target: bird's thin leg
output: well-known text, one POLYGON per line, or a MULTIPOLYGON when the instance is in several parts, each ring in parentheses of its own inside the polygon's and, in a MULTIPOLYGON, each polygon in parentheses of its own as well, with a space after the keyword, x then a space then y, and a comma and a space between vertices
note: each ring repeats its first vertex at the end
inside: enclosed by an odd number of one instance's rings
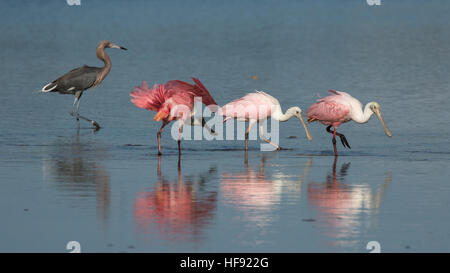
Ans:
POLYGON ((344 135, 340 133, 331 131, 330 128, 333 126, 331 125, 327 127, 327 132, 334 134, 340 137, 341 142, 344 147, 351 149, 351 148, 345 136, 346 135, 344 135))
POLYGON ((335 127, 334 130, 332 141, 334 149, 335 154, 336 156, 338 155, 337 151, 336 142, 335 135, 336 137, 336 131, 337 131, 335 127))
POLYGON ((251 121, 250 120, 249 125, 245 133, 245 149, 247 152, 248 148, 248 140, 249 132, 252 126, 255 122, 256 121, 251 121))
POLYGON ((214 129, 210 128, 206 123, 205 119, 202 116, 201 124, 202 122, 202 127, 206 128, 209 131, 211 135, 217 135, 217 134, 214 129))
POLYGON ((282 150, 280 149, 282 148, 277 145, 273 143, 267 139, 265 138, 264 133, 264 129, 262 124, 261 123, 259 124, 260 130, 260 135, 261 139, 262 139, 266 142, 270 144, 276 148, 278 150, 282 150))
POLYGON ((157 134, 158 148, 158 155, 159 155, 163 154, 161 152, 161 134, 163 130, 163 129, 167 124, 167 123, 163 121, 162 125, 160 129, 157 134))
POLYGON ((182 130, 183 124, 184 123, 180 122, 179 131, 178 142, 177 140, 178 144, 178 147, 179 155, 181 155, 181 140, 182 130))
POLYGON ((331 131, 331 129, 332 125, 330 125, 326 128, 327 132, 334 134, 333 135, 332 140, 335 156, 337 156, 338 155, 336 145, 336 138, 335 140, 336 132, 336 128, 334 128, 334 131, 331 131))
MULTIPOLYGON (((79 103, 79 99, 76 95, 73 103, 72 108, 72 109, 70 113, 71 116, 74 116, 74 109, 76 104, 79 103)), ((77 118, 76 116, 77 120, 78 122, 79 120, 78 116, 77 118)), ((78 107, 77 108, 78 110, 78 107)))
MULTIPOLYGON (((86 117, 82 116, 79 114, 79 110, 80 98, 82 94, 82 92, 77 92, 75 95, 74 107, 76 103, 76 111, 75 115, 78 121, 80 118, 85 120, 91 123, 95 128, 97 130, 101 128, 99 124, 94 120, 92 120, 86 117)), ((73 109, 71 115, 73 116, 73 109)))

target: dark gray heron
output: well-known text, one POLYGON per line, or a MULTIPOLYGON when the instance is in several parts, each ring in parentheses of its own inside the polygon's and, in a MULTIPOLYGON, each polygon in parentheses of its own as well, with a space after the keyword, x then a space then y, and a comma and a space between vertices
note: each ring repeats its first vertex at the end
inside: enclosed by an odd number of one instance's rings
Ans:
POLYGON ((91 123, 97 130, 101 126, 94 120, 84 117, 79 114, 79 105, 80 99, 84 91, 92 87, 97 87, 109 73, 111 68, 111 61, 109 56, 104 51, 105 48, 116 48, 124 50, 128 50, 126 48, 117 45, 107 40, 102 40, 96 48, 96 56, 105 63, 103 67, 93 67, 85 65, 74 69, 62 76, 46 85, 42 88, 41 92, 58 92, 61 94, 71 94, 75 96, 72 108, 71 115, 76 117, 77 121, 81 118, 91 123), (76 111, 74 114, 74 109, 76 106, 76 111))

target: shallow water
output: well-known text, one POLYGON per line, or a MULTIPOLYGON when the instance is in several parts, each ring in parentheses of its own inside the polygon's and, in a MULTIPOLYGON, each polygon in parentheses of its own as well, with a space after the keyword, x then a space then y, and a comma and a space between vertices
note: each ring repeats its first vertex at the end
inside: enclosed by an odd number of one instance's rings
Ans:
POLYGON ((80 7, 69 6, 64 2, 18 1, 0 3, 0 64, 0 116, 0 252, 66 252, 67 241, 79 241, 83 252, 367 252, 368 241, 378 241, 383 252, 450 251, 449 178, 450 149, 448 124, 450 49, 446 46, 450 41, 449 3, 445 1, 382 1, 381 7, 371 7, 362 1, 281 1, 161 1, 124 3, 113 1, 83 1, 80 7), (163 156, 157 157, 156 133, 161 125, 152 121, 153 114, 129 103, 129 92, 144 79, 153 84, 173 79, 189 80, 190 75, 200 78, 220 105, 256 89, 265 91, 278 98, 283 108, 298 105, 304 110, 328 89, 347 91, 362 102, 377 101, 394 137, 387 138, 375 116, 365 125, 350 123, 341 126, 340 131, 346 134, 352 149, 346 149, 338 143, 340 155, 335 162, 330 136, 320 124, 308 124, 314 140, 308 141, 300 124, 293 120, 280 124, 280 146, 288 149, 275 152, 260 152, 258 141, 249 141, 250 151, 245 155, 243 141, 183 141, 181 159, 168 129, 163 134, 163 156), (95 47, 102 38, 126 47, 129 51, 107 50, 113 62, 111 73, 99 87, 84 94, 80 106, 81 113, 98 121, 104 127, 95 133, 83 120, 80 125, 68 114, 74 98, 66 95, 36 93, 43 85, 76 66, 101 64, 95 57, 95 47))

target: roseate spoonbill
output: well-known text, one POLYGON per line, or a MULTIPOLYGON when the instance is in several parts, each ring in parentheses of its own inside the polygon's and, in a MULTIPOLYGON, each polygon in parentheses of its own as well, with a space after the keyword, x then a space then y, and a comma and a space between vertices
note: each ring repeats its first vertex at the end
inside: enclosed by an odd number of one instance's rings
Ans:
POLYGON ((358 123, 366 123, 374 113, 378 116, 384 128, 385 133, 389 138, 393 135, 385 123, 380 112, 380 105, 376 102, 371 102, 367 103, 363 112, 361 102, 350 95, 348 93, 334 90, 328 90, 332 95, 320 99, 315 103, 311 105, 307 111, 308 122, 318 121, 327 126, 326 131, 333 134, 332 141, 335 155, 338 155, 336 147, 335 135, 339 136, 344 147, 351 148, 343 134, 337 132, 337 128, 341 124, 352 120, 358 123), (331 127, 334 127, 334 131, 331 131, 331 127))
POLYGON ((181 154, 181 136, 183 124, 190 120, 192 125, 200 125, 206 128, 214 135, 215 131, 208 127, 204 119, 200 121, 194 118, 194 97, 201 97, 203 103, 214 113, 217 109, 217 105, 205 86, 196 78, 192 78, 195 84, 193 85, 189 83, 177 80, 173 80, 163 84, 156 84, 153 88, 149 88, 145 80, 140 87, 139 85, 129 94, 133 97, 131 101, 138 107, 157 112, 153 120, 156 121, 162 121, 162 125, 157 134, 158 146, 158 155, 161 155, 161 134, 165 126, 173 120, 179 120, 179 129, 178 146, 179 154, 181 154))
MULTIPOLYGON (((221 114, 225 117, 224 122, 232 118, 236 119, 239 121, 248 121, 249 125, 245 133, 245 150, 248 150, 248 135, 251 128, 254 123, 262 121, 268 118, 272 118, 279 121, 284 122, 295 116, 299 119, 305 129, 307 138, 312 142, 312 137, 302 117, 302 110, 297 106, 290 108, 283 114, 279 101, 277 99, 266 93, 261 91, 254 91, 256 92, 249 93, 243 97, 230 102, 221 108, 221 114)), ((265 138, 263 126, 260 122, 260 137, 266 142, 274 146, 278 150, 282 149, 279 146, 271 142, 265 138)))
POLYGON ((97 130, 101 126, 95 121, 79 115, 79 105, 80 99, 84 91, 92 87, 97 87, 109 73, 111 68, 111 61, 109 56, 104 51, 105 48, 115 48, 124 50, 128 50, 123 47, 106 40, 102 40, 96 48, 96 56, 105 63, 103 67, 93 67, 85 65, 74 69, 62 76, 44 86, 40 91, 45 93, 48 92, 58 92, 61 94, 71 94, 75 96, 72 108, 71 115, 76 117, 77 121, 81 118, 91 123, 97 130), (76 112, 74 113, 75 104, 76 106, 76 112))

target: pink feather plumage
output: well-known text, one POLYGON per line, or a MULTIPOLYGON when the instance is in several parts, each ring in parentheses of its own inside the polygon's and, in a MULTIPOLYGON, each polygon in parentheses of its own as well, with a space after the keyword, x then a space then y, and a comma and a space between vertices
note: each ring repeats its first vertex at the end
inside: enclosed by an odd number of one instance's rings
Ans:
MULTIPOLYGON (((163 111, 167 114, 170 114, 173 107, 182 105, 188 107, 189 110, 194 106, 194 97, 200 97, 203 103, 209 107, 213 112, 217 110, 217 105, 207 89, 205 87, 198 79, 192 78, 195 83, 194 85, 183 81, 177 80, 168 81, 166 84, 155 84, 153 88, 149 88, 145 80, 141 86, 137 86, 130 94, 133 98, 130 100, 138 107, 157 112, 163 111)), ((169 120, 176 119, 176 116, 169 116, 169 120)))
POLYGON ((309 121, 313 121, 317 120, 326 125, 337 125, 346 122, 350 120, 349 113, 350 115, 351 108, 348 102, 342 92, 337 91, 333 90, 328 91, 332 94, 326 97, 321 98, 315 103, 310 106, 306 113, 309 121))

